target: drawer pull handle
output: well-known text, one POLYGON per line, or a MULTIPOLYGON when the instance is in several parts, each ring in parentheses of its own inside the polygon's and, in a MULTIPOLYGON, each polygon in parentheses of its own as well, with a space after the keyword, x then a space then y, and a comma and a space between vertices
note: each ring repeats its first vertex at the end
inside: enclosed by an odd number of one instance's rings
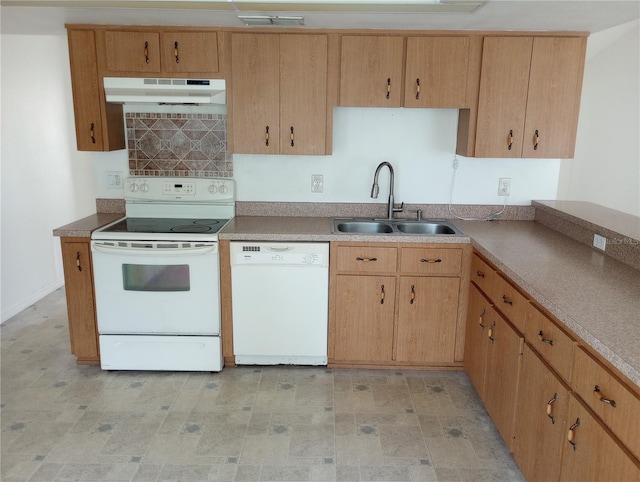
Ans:
POLYGON ((419 100, 420 92, 421 88, 420 84, 420 80, 418 77, 416 80, 416 100, 419 100))
POLYGON ((389 77, 387 80, 387 88, 386 99, 390 99, 391 81, 391 80, 389 77))
POLYGON ((581 419, 577 418, 575 423, 570 426, 569 431, 567 437, 567 439, 572 446, 574 451, 578 450, 577 449, 577 445, 575 441, 574 443, 574 432, 576 428, 580 425, 580 420, 581 419))
POLYGON ((556 402, 558 398, 558 397, 557 393, 555 393, 552 399, 549 400, 547 404, 546 412, 547 416, 551 419, 551 423, 555 425, 555 418, 552 414, 552 404, 556 402))
POLYGON ((179 55, 179 45, 177 41, 175 41, 174 44, 174 55, 176 64, 180 62, 179 55))
POLYGON ((541 342, 546 343, 547 343, 551 346, 555 345, 554 344, 553 340, 545 338, 542 330, 540 330, 538 334, 538 338, 541 342))
POLYGON ((380 303, 380 304, 384 304, 385 294, 384 285, 381 285, 380 303))
POLYGON ((496 324, 495 320, 488 331, 488 337, 493 345, 495 343, 495 339, 493 336, 493 332, 496 324))
POLYGON ((533 141, 534 144, 533 145, 534 150, 537 150, 539 142, 539 131, 535 129, 535 133, 533 141))
POLYGON ((486 309, 483 309, 483 310, 479 316, 479 326, 480 326, 482 330, 484 330, 485 326, 483 323, 483 318, 486 314, 486 309))
POLYGON ((294 128, 292 125, 290 128, 290 143, 291 147, 294 147, 294 128))
POLYGON ((504 303, 509 305, 512 306, 513 306, 513 301, 508 298, 507 298, 506 294, 503 294, 502 299, 504 303))
POLYGON ((415 298, 415 286, 413 285, 411 285, 411 293, 410 304, 414 304, 415 298))
POLYGON ((97 143, 96 142, 95 135, 95 124, 93 123, 91 123, 90 128, 90 137, 93 144, 97 143))
POLYGON ((425 263, 438 263, 442 262, 442 259, 427 259, 424 258, 420 259, 420 262, 425 263))
POLYGON ((483 272, 479 270, 477 270, 476 275, 481 278, 485 278, 485 276, 484 272, 483 272))
POLYGON ((149 64, 150 63, 149 52, 149 42, 147 41, 145 41, 144 47, 144 51, 145 63, 149 64))
POLYGON ((265 145, 268 146, 269 146, 269 128, 268 124, 265 128, 265 145))
POLYGON ((81 272, 82 270, 81 261, 80 263, 81 252, 79 251, 77 251, 76 262, 77 269, 81 272))
POLYGON ((371 258, 361 257, 356 257, 357 262, 358 261, 367 262, 373 262, 377 261, 377 258, 375 257, 371 258))
POLYGON ((608 399, 602 395, 601 388, 597 385, 596 385, 593 392, 594 396, 598 398, 601 402, 609 404, 614 408, 616 407, 616 403, 615 400, 609 399, 608 399))
POLYGON ((508 141, 508 150, 511 150, 513 145, 513 130, 510 130, 509 133, 507 141, 508 141))

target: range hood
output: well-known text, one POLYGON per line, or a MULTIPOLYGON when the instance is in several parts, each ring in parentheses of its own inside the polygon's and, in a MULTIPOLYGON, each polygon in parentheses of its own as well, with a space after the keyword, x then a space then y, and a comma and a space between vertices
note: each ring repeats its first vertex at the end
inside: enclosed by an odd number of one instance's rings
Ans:
POLYGON ((170 78, 136 78, 114 77, 104 77, 104 87, 107 102, 120 103, 186 104, 226 104, 225 79, 192 79, 170 78))

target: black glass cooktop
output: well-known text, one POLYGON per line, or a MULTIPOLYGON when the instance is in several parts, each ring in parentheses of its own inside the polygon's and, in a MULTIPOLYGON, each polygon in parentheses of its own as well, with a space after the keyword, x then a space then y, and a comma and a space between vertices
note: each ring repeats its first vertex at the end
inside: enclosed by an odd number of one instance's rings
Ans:
POLYGON ((103 229, 103 232, 136 233, 176 233, 213 234, 220 230, 228 220, 224 219, 193 219, 171 218, 126 218, 107 228, 103 229))

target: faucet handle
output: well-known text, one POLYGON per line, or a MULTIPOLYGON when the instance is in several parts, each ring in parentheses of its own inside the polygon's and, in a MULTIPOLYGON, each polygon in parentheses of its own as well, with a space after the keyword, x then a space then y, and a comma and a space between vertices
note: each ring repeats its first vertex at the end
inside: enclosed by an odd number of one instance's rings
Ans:
POLYGON ((402 212, 404 208, 404 202, 402 202, 399 208, 393 207, 393 212, 402 212))

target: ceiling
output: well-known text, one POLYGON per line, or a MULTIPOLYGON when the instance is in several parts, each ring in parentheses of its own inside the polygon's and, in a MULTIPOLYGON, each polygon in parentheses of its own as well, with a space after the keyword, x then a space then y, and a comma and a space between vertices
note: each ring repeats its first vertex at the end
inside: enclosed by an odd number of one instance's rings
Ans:
POLYGON ((570 0, 566 1, 544 0, 441 0, 440 5, 421 5, 425 0, 318 0, 311 4, 303 4, 311 0, 269 2, 262 0, 141 0, 136 1, 98 0, 51 0, 47 1, 29 0, 0 0, 1 30, 3 34, 34 34, 53 35, 65 33, 64 23, 84 23, 128 25, 182 25, 232 27, 243 27, 244 23, 237 17, 244 15, 270 15, 285 16, 300 15, 304 17, 304 26, 294 28, 319 28, 328 29, 351 28, 441 30, 490 30, 587 31, 592 33, 640 19, 640 0, 570 0), (471 3, 472 13, 450 12, 471 3))

